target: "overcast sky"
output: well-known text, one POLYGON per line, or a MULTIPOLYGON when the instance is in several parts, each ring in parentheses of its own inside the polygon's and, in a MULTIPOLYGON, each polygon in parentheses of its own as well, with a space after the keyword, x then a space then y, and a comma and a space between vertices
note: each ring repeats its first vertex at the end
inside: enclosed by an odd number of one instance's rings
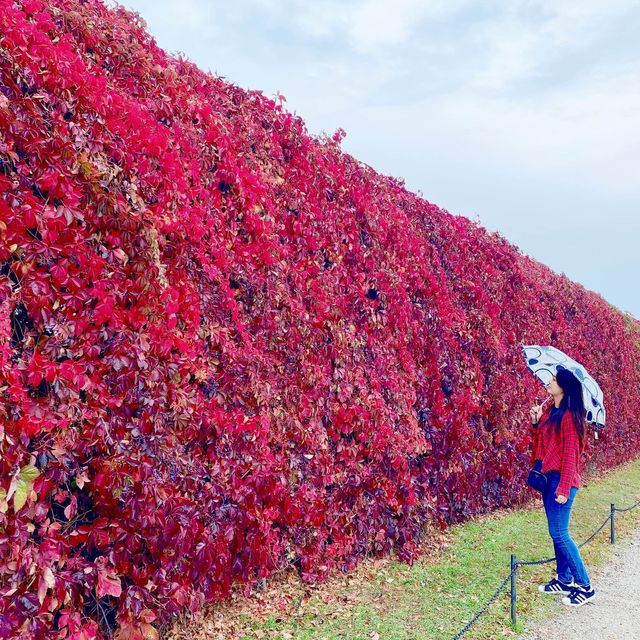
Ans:
POLYGON ((122 4, 140 13, 160 46, 171 53, 183 52, 193 62, 245 88, 259 89, 272 98, 277 91, 286 97, 285 107, 303 117, 311 134, 345 129, 343 149, 382 173, 404 179, 408 188, 452 213, 465 215, 500 233, 527 254, 597 292, 619 308, 640 316, 640 0, 237 0, 223 3, 212 0, 127 0, 122 4))

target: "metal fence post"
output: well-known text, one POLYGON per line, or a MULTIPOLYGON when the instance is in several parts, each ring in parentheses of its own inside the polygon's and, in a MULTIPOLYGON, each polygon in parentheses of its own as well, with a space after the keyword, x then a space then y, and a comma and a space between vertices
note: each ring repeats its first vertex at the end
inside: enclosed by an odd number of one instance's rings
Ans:
POLYGON ((611 527, 610 540, 611 544, 615 543, 615 504, 611 502, 610 529, 611 527))
POLYGON ((517 564, 516 555, 512 553, 511 558, 511 617, 512 623, 515 627, 517 618, 516 615, 516 582, 517 564))

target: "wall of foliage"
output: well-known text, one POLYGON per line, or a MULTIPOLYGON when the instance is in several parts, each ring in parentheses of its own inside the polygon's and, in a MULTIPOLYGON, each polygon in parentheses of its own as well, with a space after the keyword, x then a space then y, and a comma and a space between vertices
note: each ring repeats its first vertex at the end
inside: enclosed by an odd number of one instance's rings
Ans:
POLYGON ((494 508, 518 504, 532 497, 524 482, 529 447, 528 408, 545 391, 526 370, 520 344, 554 344, 582 362, 604 388, 609 424, 597 444, 589 433, 586 456, 594 469, 610 467, 639 455, 639 324, 581 286, 529 259, 505 239, 407 192, 402 182, 382 175, 340 150, 342 134, 312 138, 301 120, 259 92, 246 91, 158 48, 139 16, 90 0, 0 0, 0 638, 93 640, 115 634, 121 640, 150 640, 176 612, 226 597, 235 583, 247 586, 290 566, 308 583, 354 567, 363 556, 394 553, 409 563, 418 557, 427 524, 445 525, 494 508))

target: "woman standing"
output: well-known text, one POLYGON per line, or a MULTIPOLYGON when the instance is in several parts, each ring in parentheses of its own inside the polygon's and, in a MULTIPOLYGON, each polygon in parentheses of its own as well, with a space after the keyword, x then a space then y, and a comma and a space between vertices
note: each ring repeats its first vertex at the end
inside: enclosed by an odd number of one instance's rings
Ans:
POLYGON ((582 452, 584 448, 585 414, 581 383, 571 371, 560 368, 546 387, 554 402, 544 411, 537 405, 530 409, 532 425, 533 447, 531 461, 542 460, 541 472, 548 473, 549 483, 542 497, 548 524, 548 530, 553 542, 556 560, 557 574, 549 583, 538 586, 542 593, 566 595, 562 600, 565 605, 577 607, 593 600, 596 594, 592 586, 579 550, 569 532, 569 523, 574 499, 581 485, 580 470, 582 452))

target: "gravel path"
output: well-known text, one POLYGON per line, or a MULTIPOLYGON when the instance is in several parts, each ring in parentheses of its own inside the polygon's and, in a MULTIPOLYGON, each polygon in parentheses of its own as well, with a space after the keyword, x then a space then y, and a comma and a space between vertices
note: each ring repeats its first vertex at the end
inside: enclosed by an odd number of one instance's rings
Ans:
POLYGON ((597 592, 596 599, 582 607, 572 608, 562 605, 561 596, 540 596, 550 598, 557 598, 558 614, 521 636, 522 640, 640 640, 640 529, 632 537, 615 545, 614 557, 606 566, 590 568, 591 580, 597 592))

